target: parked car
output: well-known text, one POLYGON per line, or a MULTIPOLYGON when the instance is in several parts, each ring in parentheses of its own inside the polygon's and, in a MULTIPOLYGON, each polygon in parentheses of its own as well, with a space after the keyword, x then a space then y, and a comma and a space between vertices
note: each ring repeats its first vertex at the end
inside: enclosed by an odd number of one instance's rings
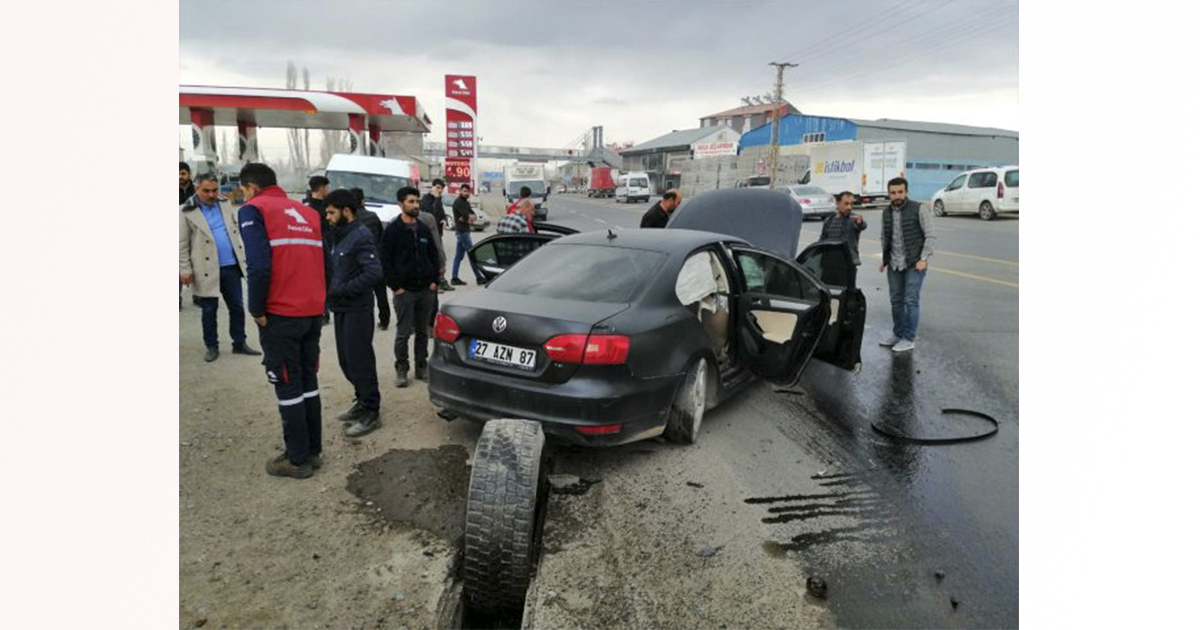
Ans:
POLYGON ((845 243, 819 242, 797 254, 802 214, 790 197, 767 190, 719 190, 702 193, 674 213, 667 229, 571 233, 570 228, 540 229, 537 234, 496 234, 477 243, 468 254, 490 280, 486 288, 443 304, 435 322, 435 349, 429 363, 429 397, 443 417, 486 421, 493 418, 522 418, 539 421, 547 434, 581 445, 619 445, 663 434, 672 441, 690 444, 697 439, 704 413, 759 377, 781 384, 794 384, 813 356, 847 370, 858 370, 865 317, 865 297, 855 286, 852 256, 845 243))
POLYGON ((796 184, 788 186, 782 189, 777 189, 790 195, 802 208, 805 221, 811 218, 824 219, 836 214, 836 201, 831 194, 820 187, 796 184))
POLYGON ((933 195, 933 209, 936 216, 958 213, 978 214, 981 219, 990 221, 1000 213, 1019 214, 1019 166, 1014 166, 976 169, 962 173, 943 189, 933 195))
POLYGON ((771 177, 763 175, 765 176, 752 176, 738 180, 735 184, 735 188, 770 188, 771 177))
MULTIPOLYGON (((491 220, 489 216, 482 211, 480 200, 476 197, 472 197, 470 201, 475 220, 472 224, 472 231, 482 231, 487 229, 491 224, 491 220)), ((453 195, 449 193, 444 193, 442 197, 443 207, 447 214, 448 218, 452 219, 452 209, 454 201, 457 199, 458 195, 453 195)))

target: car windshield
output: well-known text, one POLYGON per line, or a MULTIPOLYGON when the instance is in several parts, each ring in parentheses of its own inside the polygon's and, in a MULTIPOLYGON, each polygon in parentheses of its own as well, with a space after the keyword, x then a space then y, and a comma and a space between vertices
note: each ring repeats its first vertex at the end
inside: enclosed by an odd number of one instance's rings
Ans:
POLYGON ((828 193, 819 187, 813 186, 792 186, 791 189, 795 194, 802 195, 827 195, 828 193))
POLYGON ((636 179, 629 179, 629 186, 634 187, 649 187, 648 179, 642 178, 638 178, 636 179))
POLYGON ((546 186, 544 182, 540 181, 517 181, 509 184, 507 191, 510 196, 515 197, 519 197, 520 189, 524 186, 529 186, 532 196, 542 196, 546 191, 546 186))
POLYGON ((360 188, 364 191, 364 200, 379 203, 395 203, 397 191, 403 187, 413 185, 410 178, 377 174, 362 173, 347 171, 329 171, 326 175, 330 181, 329 190, 360 188))
POLYGON ((770 178, 766 176, 760 176, 756 177, 751 177, 746 180, 746 184, 748 187, 757 186, 766 186, 770 185, 770 178))
POLYGON ((628 303, 656 273, 667 257, 664 253, 644 250, 592 245, 556 245, 539 248, 494 280, 487 289, 516 294, 570 300, 615 303, 628 303))

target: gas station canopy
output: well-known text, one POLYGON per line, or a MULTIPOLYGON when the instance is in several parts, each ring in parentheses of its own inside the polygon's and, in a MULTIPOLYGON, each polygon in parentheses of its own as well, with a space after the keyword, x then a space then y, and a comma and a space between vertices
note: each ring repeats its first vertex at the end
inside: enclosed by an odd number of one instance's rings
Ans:
POLYGON ((368 128, 384 132, 429 132, 431 120, 416 99, 411 96, 276 89, 200 86, 181 86, 179 92, 180 124, 194 124, 193 110, 212 111, 212 124, 225 125, 249 124, 259 127, 359 130, 368 128))

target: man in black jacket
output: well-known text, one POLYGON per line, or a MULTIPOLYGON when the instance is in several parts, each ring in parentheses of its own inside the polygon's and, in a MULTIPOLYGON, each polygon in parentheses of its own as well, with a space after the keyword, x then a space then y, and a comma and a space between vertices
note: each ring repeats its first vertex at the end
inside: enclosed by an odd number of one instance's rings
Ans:
POLYGON ((677 190, 671 189, 664 193, 662 199, 654 204, 643 216, 640 225, 641 228, 665 228, 669 220, 669 216, 681 202, 681 196, 677 190))
POLYGON ((466 283, 457 277, 462 259, 466 257, 471 266, 478 285, 486 284, 486 279, 476 267, 475 262, 467 256, 468 251, 472 248, 471 225, 474 221, 474 214, 469 201, 472 190, 470 185, 463 183, 460 188, 459 196, 455 199, 452 209, 454 216, 456 243, 456 251, 453 263, 451 285, 465 285, 466 283))
POLYGON ((349 410, 339 416, 338 420, 349 424, 344 431, 348 437, 357 437, 378 429, 381 423, 379 415, 380 397, 373 344, 373 288, 383 276, 374 238, 362 221, 358 220, 358 207, 351 192, 339 188, 326 198, 326 219, 332 227, 330 255, 332 272, 326 301, 334 316, 336 345, 340 368, 355 388, 355 402, 349 410))
MULTIPOLYGON (((352 188, 351 191, 354 195, 358 210, 358 218, 369 230, 372 234, 378 250, 381 243, 383 231, 383 225, 377 214, 365 207, 365 192, 360 188, 352 188)), ((382 277, 373 289, 379 318, 379 327, 380 331, 386 331, 389 325, 390 313, 386 284, 382 277)))
POLYGON ((418 380, 426 380, 426 362, 428 354, 428 326, 437 292, 438 257, 434 233, 418 219, 420 214, 419 191, 411 186, 399 189, 397 196, 402 211, 399 217, 388 225, 384 232, 381 248, 385 280, 394 293, 394 304, 396 315, 396 334, 394 346, 396 376, 395 387, 406 387, 408 383, 408 338, 415 332, 414 354, 416 367, 415 376, 418 380))
MULTIPOLYGON (((325 176, 316 175, 309 178, 308 192, 302 202, 324 217, 326 213, 326 203, 325 199, 329 193, 329 181, 325 176)), ((330 254, 331 227, 328 221, 322 221, 321 227, 323 246, 326 254, 325 267, 325 276, 327 283, 326 289, 328 294, 328 281, 332 275, 330 254)), ((330 315, 327 303, 324 310, 324 324, 330 324, 330 315)))

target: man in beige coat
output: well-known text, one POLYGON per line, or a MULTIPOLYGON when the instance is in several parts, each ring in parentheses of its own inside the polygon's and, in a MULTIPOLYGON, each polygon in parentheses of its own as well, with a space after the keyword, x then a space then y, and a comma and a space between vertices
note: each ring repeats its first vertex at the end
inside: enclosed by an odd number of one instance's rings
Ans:
POLYGON ((179 226, 180 278, 182 283, 190 286, 202 309, 203 336, 206 347, 205 362, 215 361, 219 355, 217 324, 218 296, 223 297, 229 310, 230 332, 233 353, 256 356, 262 353, 246 344, 245 321, 242 286, 245 256, 242 240, 235 215, 220 204, 217 178, 211 174, 203 174, 196 179, 197 193, 181 205, 179 226))

